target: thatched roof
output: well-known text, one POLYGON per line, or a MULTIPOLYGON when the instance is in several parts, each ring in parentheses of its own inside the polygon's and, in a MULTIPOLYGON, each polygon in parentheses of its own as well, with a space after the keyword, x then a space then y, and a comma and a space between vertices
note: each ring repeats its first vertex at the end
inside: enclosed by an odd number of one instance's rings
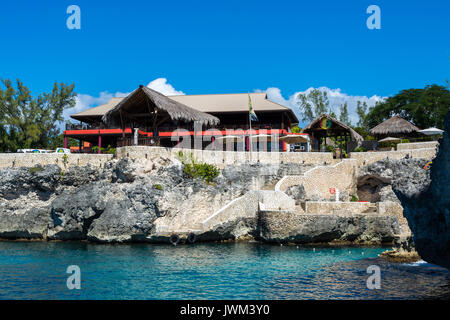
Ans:
POLYGON ((220 122, 218 118, 206 113, 196 110, 181 103, 171 99, 156 91, 141 85, 140 87, 131 93, 121 101, 113 108, 104 114, 102 118, 102 122, 109 123, 114 122, 117 117, 120 117, 119 110, 130 114, 142 112, 148 112, 149 106, 165 113, 173 120, 179 120, 187 122, 192 122, 197 121, 204 125, 215 125, 220 122))
POLYGON ((249 109, 249 96, 251 97, 252 107, 257 114, 260 112, 284 112, 293 124, 299 122, 292 109, 267 99, 267 94, 263 92, 264 93, 245 93, 223 94, 211 94, 189 95, 184 95, 170 96, 171 99, 177 101, 200 111, 213 114, 233 112, 244 112, 248 113, 249 109))
POLYGON ((351 139, 355 141, 360 142, 364 140, 364 138, 354 130, 350 127, 338 120, 327 114, 321 114, 302 130, 302 132, 306 132, 311 131, 313 127, 325 118, 326 118, 330 120, 336 125, 350 132, 351 139))
POLYGON ((405 134, 419 131, 419 128, 414 125, 410 122, 397 115, 379 124, 373 128, 369 130, 371 135, 384 135, 405 134))
MULTIPOLYGON (((256 113, 263 112, 284 112, 293 123, 299 123, 292 109, 269 100, 266 93, 238 93, 236 94, 213 94, 187 95, 169 96, 170 99, 202 112, 212 114, 234 112, 248 112, 248 96, 250 95, 253 109, 256 113)), ((87 118, 94 117, 101 117, 121 102, 125 98, 119 97, 114 97, 105 104, 93 107, 70 116, 74 119, 83 121, 87 118)))
POLYGON ((88 109, 75 114, 71 115, 72 118, 79 120, 78 118, 80 118, 88 116, 102 116, 113 108, 124 99, 121 97, 113 97, 105 104, 94 107, 88 109))

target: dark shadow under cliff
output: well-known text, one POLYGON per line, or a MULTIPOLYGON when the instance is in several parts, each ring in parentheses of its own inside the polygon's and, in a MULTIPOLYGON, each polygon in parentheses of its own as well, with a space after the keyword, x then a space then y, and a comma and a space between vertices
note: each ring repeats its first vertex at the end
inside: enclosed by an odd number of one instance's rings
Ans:
POLYGON ((412 231, 416 249, 422 258, 428 262, 442 266, 450 269, 450 138, 449 134, 450 126, 450 111, 445 118, 445 130, 443 138, 440 141, 437 154, 431 165, 431 184, 426 190, 418 194, 408 194, 404 192, 400 186, 393 185, 394 191, 401 202, 404 209, 404 214, 412 231))

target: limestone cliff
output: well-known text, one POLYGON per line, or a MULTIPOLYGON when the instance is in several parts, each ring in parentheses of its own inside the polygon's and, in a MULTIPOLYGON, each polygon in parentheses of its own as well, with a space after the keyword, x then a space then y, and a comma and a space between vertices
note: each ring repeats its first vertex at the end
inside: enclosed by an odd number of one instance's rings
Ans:
MULTIPOLYGON (((166 227, 170 230, 195 227, 195 222, 203 220, 228 203, 253 189, 273 186, 283 176, 289 174, 300 174, 311 167, 286 164, 278 166, 257 164, 226 167, 210 185, 199 179, 191 179, 183 171, 183 164, 177 160, 158 156, 150 159, 133 160, 126 158, 107 162, 102 170, 88 166, 73 166, 64 171, 56 165, 30 168, 10 168, 0 170, 0 238, 9 239, 87 240, 105 242, 150 241, 158 241, 157 231, 166 227)), ((235 237, 232 232, 225 232, 217 235, 216 239, 235 237)))
POLYGON ((430 170, 431 182, 429 186, 416 190, 403 188, 401 184, 394 184, 393 188, 404 209, 404 214, 412 231, 416 249, 422 258, 427 261, 450 269, 450 135, 450 111, 445 118, 445 131, 443 139, 441 139, 437 155, 433 161, 430 170))

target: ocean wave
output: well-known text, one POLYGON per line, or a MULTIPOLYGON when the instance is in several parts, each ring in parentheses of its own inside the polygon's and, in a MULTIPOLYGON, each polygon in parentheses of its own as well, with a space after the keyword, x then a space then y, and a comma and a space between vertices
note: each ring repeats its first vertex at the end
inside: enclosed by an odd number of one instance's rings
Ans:
POLYGON ((431 264, 423 260, 418 260, 420 261, 417 261, 413 263, 405 263, 402 265, 409 266, 418 266, 431 265, 431 264))

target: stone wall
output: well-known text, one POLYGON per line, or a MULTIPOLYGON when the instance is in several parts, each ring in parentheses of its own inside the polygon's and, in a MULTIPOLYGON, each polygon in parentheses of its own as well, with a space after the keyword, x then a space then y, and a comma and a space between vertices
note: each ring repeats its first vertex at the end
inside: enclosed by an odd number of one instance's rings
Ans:
POLYGON ((391 216, 381 216, 374 214, 363 214, 327 215, 304 214, 296 212, 267 211, 260 214, 260 236, 265 241, 270 242, 313 243, 317 243, 346 241, 351 241, 357 243, 388 243, 394 241, 400 234, 400 230, 397 219, 391 216))
MULTIPOLYGON (((172 159, 177 158, 180 151, 185 155, 192 155, 198 161, 214 164, 220 168, 230 165, 246 163, 250 161, 250 152, 216 151, 141 146, 132 146, 130 147, 122 147, 116 149, 116 158, 120 158, 129 157, 133 159, 153 159, 159 156, 172 159)), ((36 154, 14 153, 4 153, 0 155, 0 168, 15 167, 25 166, 26 167, 32 167, 39 164, 40 165, 56 164, 63 168, 74 165, 78 165, 82 166, 88 163, 99 168, 114 157, 110 154, 67 154, 67 163, 64 164, 63 158, 63 154, 36 154)), ((295 163, 307 165, 334 165, 340 161, 333 158, 332 153, 306 152, 254 152, 252 155, 252 162, 266 164, 295 163)), ((436 148, 431 148, 413 149, 385 152, 356 152, 350 153, 350 159, 356 159, 358 166, 366 165, 386 158, 395 159, 399 159, 403 158, 407 155, 414 158, 420 158, 431 159, 435 156, 436 148)), ((405 145, 411 145, 411 148, 416 148, 416 143, 404 144, 405 145)), ((426 143, 419 143, 418 145, 423 145, 426 143)), ((427 144, 432 146, 433 142, 427 144)))
POLYGON ((295 210, 295 200, 283 192, 279 191, 272 191, 266 190, 268 191, 258 191, 259 197, 259 210, 295 210))
POLYGON ((306 201, 305 204, 305 213, 310 214, 335 214, 345 212, 352 213, 364 213, 370 211, 371 209, 376 210, 375 204, 368 202, 320 202, 306 201))
POLYGON ((433 159, 436 154, 436 148, 426 148, 422 149, 415 149, 407 150, 376 152, 354 152, 350 153, 350 158, 358 160, 358 166, 364 166, 387 158, 397 160, 404 158, 405 156, 409 156, 410 158, 414 158, 433 159))
POLYGON ((11 167, 33 167, 37 165, 45 166, 51 164, 56 164, 62 168, 76 165, 80 166, 84 166, 88 164, 95 167, 103 167, 104 163, 112 159, 114 155, 110 154, 67 154, 66 161, 64 161, 63 154, 50 153, 46 154, 18 153, 0 153, 0 169, 11 167))
POLYGON ((381 202, 377 202, 377 212, 381 215, 387 215, 397 217, 400 225, 408 225, 407 219, 404 217, 403 213, 403 209, 400 203, 391 201, 385 201, 381 202))
MULTIPOLYGON (((145 159, 151 158, 157 155, 168 158, 177 157, 180 151, 185 155, 192 154, 197 161, 213 164, 221 168, 230 165, 246 163, 250 161, 250 152, 217 151, 190 149, 169 148, 141 146, 132 146, 130 147, 121 147, 116 149, 116 156, 119 158, 128 157, 132 158, 145 159)), ((333 164, 337 161, 333 159, 332 153, 306 152, 252 152, 252 162, 272 164, 285 163, 311 164, 316 165, 333 164)))
POLYGON ((209 230, 218 225, 229 222, 238 218, 256 218, 259 211, 262 210, 295 210, 295 201, 283 192, 277 191, 259 190, 257 191, 248 191, 245 195, 233 200, 229 203, 200 223, 200 229, 204 231, 209 230))
POLYGON ((286 191, 289 187, 297 185, 303 185, 307 198, 327 199, 331 197, 330 188, 339 189, 339 193, 347 192, 347 196, 356 192, 356 160, 352 159, 344 159, 344 160, 332 166, 318 166, 309 170, 300 176, 298 175, 286 176, 277 183, 274 190, 281 191, 286 191))
POLYGON ((245 195, 233 200, 225 206, 203 221, 199 225, 201 230, 211 230, 214 226, 229 222, 238 218, 256 218, 258 213, 258 207, 259 191, 249 191, 245 195))
POLYGON ((427 141, 429 142, 425 142, 407 143, 401 143, 397 144, 397 149, 398 151, 403 150, 422 149, 425 149, 434 148, 439 144, 438 141, 427 141))

